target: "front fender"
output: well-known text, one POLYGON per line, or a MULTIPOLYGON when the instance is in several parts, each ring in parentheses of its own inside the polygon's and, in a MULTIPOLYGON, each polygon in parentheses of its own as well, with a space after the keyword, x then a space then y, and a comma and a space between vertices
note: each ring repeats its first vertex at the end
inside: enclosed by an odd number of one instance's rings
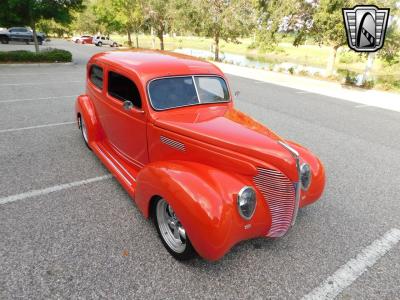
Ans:
POLYGON ((163 161, 150 164, 141 170, 137 177, 137 185, 135 193, 135 202, 146 217, 150 215, 150 199, 157 194, 173 206, 174 210, 185 229, 196 251, 204 258, 210 260, 216 260, 220 258, 238 241, 267 234, 271 223, 271 217, 261 195, 257 195, 257 205, 255 213, 251 220, 247 221, 240 217, 236 204, 237 194, 243 186, 253 184, 245 178, 234 174, 228 174, 218 169, 198 163, 183 161, 163 161))
POLYGON ((316 201, 321 197, 324 190, 325 185, 326 181, 325 174, 325 170, 323 165, 319 158, 315 156, 312 152, 300 145, 292 141, 288 143, 293 147, 293 148, 299 152, 302 162, 306 162, 310 165, 312 172, 312 178, 310 188, 306 191, 301 191, 300 207, 303 207, 307 205, 311 204, 316 201))

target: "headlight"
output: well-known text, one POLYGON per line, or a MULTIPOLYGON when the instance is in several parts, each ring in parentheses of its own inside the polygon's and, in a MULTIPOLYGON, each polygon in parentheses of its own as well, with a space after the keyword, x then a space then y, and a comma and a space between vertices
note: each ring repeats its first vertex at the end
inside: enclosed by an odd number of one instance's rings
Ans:
POLYGON ((245 186, 239 191, 237 199, 238 210, 240 215, 245 219, 248 220, 253 216, 256 206, 256 194, 253 188, 248 186, 245 186))
POLYGON ((300 176, 301 186, 303 190, 308 190, 309 187, 311 183, 312 173, 311 175, 311 170, 310 166, 306 163, 303 163, 300 167, 300 176))

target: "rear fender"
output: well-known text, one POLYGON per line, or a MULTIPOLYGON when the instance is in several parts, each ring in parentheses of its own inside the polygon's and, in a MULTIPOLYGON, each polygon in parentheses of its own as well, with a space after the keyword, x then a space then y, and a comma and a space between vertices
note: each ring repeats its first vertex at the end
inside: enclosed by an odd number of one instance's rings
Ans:
POLYGON ((75 105, 76 116, 80 114, 84 121, 86 125, 88 132, 88 136, 89 144, 102 139, 103 135, 100 124, 96 115, 94 106, 90 98, 86 95, 81 95, 77 97, 75 105))
POLYGON ((155 195, 162 197, 173 206, 175 212, 185 229, 196 251, 204 258, 211 260, 216 260, 220 258, 238 241, 261 235, 265 235, 270 226, 271 219, 266 205, 261 196, 257 195, 257 207, 253 218, 249 221, 244 220, 239 214, 237 208, 237 194, 243 186, 253 184, 247 179, 233 174, 229 174, 209 166, 197 163, 184 161, 163 161, 153 163, 148 165, 140 171, 137 177, 137 185, 135 193, 135 202, 146 217, 150 215, 150 200, 155 195))

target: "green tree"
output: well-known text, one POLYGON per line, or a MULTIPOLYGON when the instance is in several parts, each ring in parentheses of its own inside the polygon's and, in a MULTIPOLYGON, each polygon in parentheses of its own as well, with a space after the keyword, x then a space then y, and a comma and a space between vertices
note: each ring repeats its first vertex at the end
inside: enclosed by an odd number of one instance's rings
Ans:
POLYGON ((44 32, 47 36, 51 34, 56 34, 58 38, 59 37, 63 37, 65 33, 66 34, 70 34, 71 32, 71 27, 68 25, 64 25, 55 21, 52 19, 41 19, 37 24, 37 26, 38 30, 44 32))
POLYGON ((294 45, 296 46, 304 42, 312 23, 312 18, 316 3, 315 5, 316 0, 310 0, 306 1, 302 0, 288 0, 284 1, 274 0, 253 0, 253 2, 258 14, 258 28, 256 38, 257 44, 262 51, 273 49, 280 40, 286 33, 290 33, 294 34, 294 45))
POLYGON ((132 46, 131 34, 133 31, 136 35, 136 47, 138 47, 138 40, 137 36, 140 29, 143 24, 144 20, 143 13, 143 3, 139 0, 113 0, 113 6, 115 10, 116 14, 116 19, 119 23, 121 28, 127 32, 128 38, 128 42, 129 46, 132 46))
POLYGON ((342 13, 342 8, 352 7, 351 1, 345 0, 321 0, 313 16, 313 24, 311 32, 312 35, 318 43, 330 46, 332 50, 330 58, 328 59, 327 70, 328 75, 331 75, 333 72, 338 49, 347 43, 342 13))
POLYGON ((400 61, 400 30, 398 26, 397 25, 393 25, 388 28, 386 35, 385 43, 383 48, 378 52, 378 55, 388 63, 391 64, 399 63, 400 61))
POLYGON ((164 51, 164 34, 170 31, 174 19, 175 7, 175 0, 147 0, 144 4, 144 11, 148 25, 153 29, 160 42, 160 49, 164 51))
POLYGON ((39 49, 36 32, 36 24, 42 19, 53 19, 57 22, 64 24, 71 22, 71 14, 72 10, 77 10, 82 9, 82 0, 6 0, 0 1, 0 23, 6 26, 19 26, 23 25, 32 27, 36 53, 39 49))
POLYGON ((238 38, 249 34, 255 25, 256 17, 255 11, 252 3, 246 0, 192 0, 192 7, 194 8, 191 22, 188 22, 193 28, 196 33, 213 38, 215 46, 214 54, 214 58, 217 62, 219 59, 219 50, 220 40, 228 41, 232 42, 239 43, 238 38))
POLYGON ((98 0, 93 6, 93 10, 96 16, 96 24, 102 24, 104 29, 105 33, 117 32, 122 33, 126 33, 128 37, 128 42, 129 46, 132 46, 131 32, 135 32, 137 34, 143 23, 143 8, 141 0, 98 0))
POLYGON ((93 3, 92 9, 96 19, 96 23, 102 27, 100 31, 104 34, 109 34, 116 31, 121 31, 121 24, 117 18, 117 12, 115 8, 115 4, 114 0, 98 0, 93 3))
POLYGON ((84 2, 85 9, 79 12, 73 12, 73 20, 71 24, 71 29, 75 32, 82 34, 87 33, 94 34, 98 32, 102 32, 106 30, 104 24, 99 21, 95 13, 95 6, 96 2, 88 0, 84 2))

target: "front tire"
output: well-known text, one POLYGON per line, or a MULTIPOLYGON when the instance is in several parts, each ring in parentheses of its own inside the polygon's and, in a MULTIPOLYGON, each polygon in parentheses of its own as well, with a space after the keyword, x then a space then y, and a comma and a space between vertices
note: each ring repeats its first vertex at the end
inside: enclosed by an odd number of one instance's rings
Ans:
POLYGON ((160 198, 154 203, 153 210, 153 220, 156 227, 158 233, 164 246, 173 257, 179 261, 183 261, 191 259, 197 255, 187 235, 185 230, 176 215, 171 205, 164 199, 160 198))
POLYGON ((97 45, 97 46, 102 47, 102 42, 98 42, 97 45))

